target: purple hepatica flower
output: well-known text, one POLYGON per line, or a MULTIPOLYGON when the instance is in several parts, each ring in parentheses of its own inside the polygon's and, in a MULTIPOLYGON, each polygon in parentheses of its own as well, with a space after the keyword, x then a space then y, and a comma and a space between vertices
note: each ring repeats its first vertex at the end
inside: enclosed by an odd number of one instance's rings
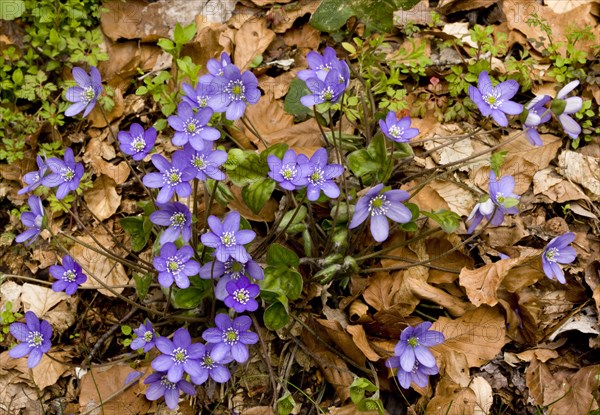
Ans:
POLYGON ((134 329, 134 333, 138 336, 131 342, 130 346, 132 350, 137 350, 143 348, 144 352, 148 352, 154 348, 157 336, 155 331, 150 321, 146 319, 144 323, 140 325, 138 329, 134 329))
POLYGON ((167 372, 167 379, 171 382, 177 382, 182 379, 184 371, 192 376, 199 376, 201 372, 200 360, 204 354, 204 349, 201 344, 197 343, 192 344, 190 335, 186 328, 180 328, 174 334, 172 341, 165 337, 158 337, 155 341, 156 346, 162 354, 152 361, 152 366, 155 370, 167 372))
POLYGON ((558 264, 567 264, 573 262, 576 257, 576 252, 574 248, 569 246, 575 239, 575 234, 570 232, 555 238, 550 241, 544 250, 542 256, 542 262, 543 270, 546 276, 551 279, 555 279, 564 285, 566 282, 563 270, 558 264))
POLYGON ((258 303, 255 298, 257 297, 260 292, 259 286, 255 284, 251 284, 248 278, 243 276, 237 280, 229 281, 226 286, 228 296, 223 300, 226 306, 234 309, 238 314, 247 311, 252 312, 258 310, 258 303))
POLYGON ((225 364, 229 363, 234 359, 230 356, 226 357, 218 361, 213 355, 212 351, 214 348, 214 343, 210 343, 205 346, 202 345, 205 349, 203 356, 200 360, 201 370, 201 375, 197 376, 192 376, 191 380, 194 384, 199 385, 203 384, 209 377, 218 383, 226 383, 230 378, 230 373, 225 364))
POLYGON ((407 372, 411 372, 417 363, 421 366, 432 368, 436 366, 436 361, 433 355, 428 348, 441 343, 445 340, 443 333, 433 330, 428 330, 432 326, 432 322, 423 322, 415 327, 409 326, 401 333, 400 339, 395 348, 395 356, 399 358, 400 362, 400 367, 407 372))
POLYGON ((338 186, 331 180, 343 174, 344 170, 343 166, 336 164, 327 164, 328 158, 327 151, 323 148, 318 148, 309 160, 305 155, 301 154, 297 158, 300 174, 293 183, 297 185, 307 180, 307 198, 311 201, 315 201, 319 198, 321 189, 330 198, 336 198, 341 194, 338 186))
POLYGON ((73 76, 78 86, 70 87, 66 92, 66 99, 73 103, 65 112, 65 116, 73 116, 84 110, 83 117, 87 116, 95 106, 96 102, 102 91, 102 80, 99 72, 96 67, 92 66, 90 71, 91 76, 86 73, 81 67, 74 67, 72 71, 73 76))
POLYGON ((20 243, 29 240, 26 244, 28 246, 35 241, 41 232, 42 228, 44 225, 44 210, 40 197, 31 195, 28 200, 28 203, 31 210, 30 212, 23 212, 21 215, 21 221, 23 225, 29 228, 15 238, 15 242, 20 243))
POLYGON ((230 56, 226 52, 222 52, 219 60, 213 58, 209 59, 206 66, 210 74, 214 76, 223 76, 225 67, 232 64, 230 56))
POLYGON ((298 74, 299 79, 306 81, 311 78, 316 77, 322 81, 324 81, 330 71, 337 70, 339 75, 338 82, 343 83, 345 88, 348 88, 350 77, 350 71, 348 66, 345 61, 338 59, 334 49, 330 47, 326 47, 322 56, 318 52, 312 51, 307 54, 307 62, 309 65, 310 69, 300 71, 298 74))
POLYGON ((211 83, 215 76, 211 75, 204 75, 198 79, 198 82, 196 88, 192 88, 192 86, 186 83, 182 83, 182 88, 185 94, 182 98, 182 102, 189 104, 194 109, 201 109, 207 107, 209 98, 214 92, 214 85, 211 83))
POLYGON ((212 108, 202 108, 195 115, 191 106, 185 102, 181 102, 178 107, 178 115, 173 115, 168 117, 168 124, 176 131, 172 140, 173 144, 179 146, 183 146, 189 142, 194 149, 199 150, 203 150, 206 145, 205 141, 214 141, 220 139, 220 132, 216 129, 207 125, 213 114, 212 108))
POLYGON ((244 246, 246 244, 252 241, 256 235, 254 231, 250 230, 240 230, 240 214, 236 211, 231 211, 222 222, 215 216, 211 215, 208 219, 210 230, 201 236, 201 240, 204 245, 215 249, 215 256, 219 261, 224 262, 231 258, 243 263, 247 262, 250 258, 244 246))
POLYGON ((147 156, 154 146, 156 140, 157 134, 156 130, 152 127, 145 131, 141 125, 137 123, 133 123, 130 127, 129 132, 119 131, 118 136, 121 151, 125 154, 132 156, 133 160, 139 161, 140 160, 147 156))
POLYGON ((231 281, 236 281, 245 276, 261 281, 264 277, 264 271, 254 260, 250 259, 245 263, 230 259, 225 262, 215 260, 208 263, 201 267, 199 276, 203 279, 220 278, 215 288, 215 297, 222 301, 229 295, 226 286, 231 281))
POLYGON ((226 111, 226 119, 233 121, 241 118, 245 111, 247 103, 254 104, 259 100, 261 95, 258 86, 258 81, 255 75, 250 71, 240 72, 239 68, 231 63, 223 67, 223 76, 214 76, 212 83, 216 90, 212 92, 207 104, 217 112, 226 111))
POLYGON ((58 280, 52 284, 52 289, 56 292, 64 291, 68 295, 72 295, 76 292, 80 285, 87 281, 87 277, 83 272, 81 266, 73 260, 72 256, 66 255, 62 259, 62 266, 55 265, 50 267, 49 271, 52 276, 58 280))
POLYGON ((339 70, 333 70, 329 72, 323 81, 317 77, 313 77, 306 80, 306 85, 312 94, 301 97, 301 103, 305 106, 310 108, 316 105, 327 102, 334 103, 338 102, 346 88, 344 83, 339 81, 341 76, 339 70))
POLYGON ((410 388, 411 381, 420 387, 425 388, 428 384, 428 377, 431 375, 435 375, 439 373, 437 365, 433 367, 427 367, 415 362, 412 371, 405 371, 400 365, 400 357, 392 357, 386 361, 386 366, 390 368, 398 368, 397 378, 402 388, 406 389, 410 388))
POLYGON ((178 288, 184 289, 190 286, 189 277, 199 274, 200 266, 196 261, 191 259, 193 255, 193 248, 189 246, 184 246, 178 250, 175 244, 171 242, 167 242, 161 247, 160 256, 154 258, 153 262, 154 266, 159 272, 158 279, 161 286, 168 288, 175 282, 178 288))
POLYGON ((573 139, 577 138, 581 132, 581 127, 570 115, 578 112, 582 108, 583 102, 582 98, 578 97, 571 97, 564 99, 571 91, 579 85, 579 81, 576 80, 569 83, 560 90, 557 95, 551 106, 553 111, 554 112, 566 133, 573 139))
POLYGON ((10 332, 17 340, 21 342, 14 347, 9 351, 9 356, 13 358, 20 358, 29 355, 28 360, 28 367, 32 368, 38 365, 44 353, 48 352, 51 346, 52 328, 50 324, 45 320, 39 320, 35 313, 28 311, 25 315, 26 324, 15 322, 10 325, 10 332))
POLYGON ((270 170, 269 177, 276 181, 284 189, 292 191, 305 186, 308 182, 308 178, 300 176, 300 170, 297 161, 297 153, 292 149, 287 149, 282 160, 273 154, 269 155, 267 159, 270 170))
POLYGON ((196 391, 193 385, 187 381, 182 379, 176 382, 169 381, 168 376, 165 372, 154 372, 145 379, 144 383, 149 385, 146 394, 146 398, 152 401, 157 400, 164 396, 165 401, 169 409, 173 410, 177 407, 179 399, 180 391, 192 396, 196 395, 196 391))
POLYGON ((162 245, 168 242, 174 242, 181 236, 183 242, 187 243, 191 238, 192 232, 191 228, 192 222, 192 215, 187 206, 179 202, 173 202, 158 205, 160 209, 154 212, 150 216, 150 221, 155 224, 162 226, 167 226, 167 228, 162 234, 160 238, 160 244, 162 245))
POLYGON ((218 314, 215 319, 216 328, 210 328, 204 331, 202 337, 209 343, 214 343, 211 355, 214 359, 218 361, 226 359, 230 356, 239 363, 244 363, 250 356, 246 345, 258 343, 258 334, 248 331, 252 323, 250 317, 243 315, 236 318, 232 321, 226 314, 218 314))
POLYGON ((196 174, 195 177, 202 181, 206 181, 208 176, 209 177, 215 180, 224 180, 226 176, 218 167, 225 163, 227 160, 228 156, 227 152, 220 150, 212 150, 210 146, 206 145, 203 150, 195 150, 191 145, 186 145, 183 150, 178 150, 184 152, 189 164, 194 170, 196 174))
POLYGON ((181 153, 174 153, 172 165, 165 157, 157 154, 153 155, 151 160, 154 165, 160 172, 149 173, 144 176, 143 181, 144 185, 151 188, 161 188, 156 199, 158 203, 165 203, 169 201, 175 192, 181 197, 187 197, 193 192, 189 182, 194 176, 194 172, 187 163, 185 155, 181 153))
POLYGON ((47 164, 44 161, 40 155, 36 156, 36 161, 38 168, 38 170, 26 173, 23 177, 23 181, 28 185, 18 191, 19 195, 27 193, 36 189, 41 183, 42 178, 43 178, 48 170, 47 164))
POLYGON ((56 193, 56 197, 60 200, 64 198, 69 192, 74 191, 79 187, 80 181, 84 173, 83 163, 75 163, 73 151, 71 148, 66 148, 64 155, 64 161, 55 157, 49 158, 47 162, 48 168, 53 172, 42 178, 41 184, 47 187, 54 187, 58 186, 56 193))
POLYGON ((477 204, 467 219, 467 222, 472 220, 467 232, 472 233, 482 220, 486 218, 492 226, 499 226, 504 220, 504 214, 515 214, 519 213, 517 206, 518 205, 520 196, 514 194, 514 178, 511 176, 505 176, 498 181, 494 172, 490 170, 489 190, 490 194, 489 198, 485 197, 483 201, 477 204))
POLYGON ((535 98, 526 106, 527 116, 523 124, 528 141, 535 146, 541 146, 543 143, 536 127, 550 120, 551 116, 550 111, 546 108, 546 104, 551 100, 551 97, 547 95, 542 95, 535 98))
POLYGON ((388 238, 389 232, 389 224, 387 218, 399 223, 408 223, 412 218, 412 214, 408 208, 400 202, 407 200, 410 196, 405 190, 391 190, 381 193, 384 185, 380 183, 368 191, 364 196, 360 198, 356 205, 355 212, 349 225, 349 229, 356 228, 369 217, 371 217, 371 223, 370 227, 372 235, 377 242, 383 242, 388 238))
POLYGON ((505 114, 514 115, 520 114, 523 110, 522 105, 510 100, 517 92, 519 88, 518 82, 514 80, 509 80, 502 82, 495 87, 493 85, 486 70, 480 73, 478 81, 478 87, 469 86, 468 90, 470 98, 474 102, 485 117, 491 115, 494 120, 501 126, 505 127, 509 124, 505 114))
POLYGON ((395 111, 389 111, 384 121, 380 119, 379 124, 381 129, 385 136, 396 142, 402 143, 403 142, 408 142, 419 134, 419 130, 416 128, 410 128, 411 121, 410 117, 406 116, 398 120, 395 111))

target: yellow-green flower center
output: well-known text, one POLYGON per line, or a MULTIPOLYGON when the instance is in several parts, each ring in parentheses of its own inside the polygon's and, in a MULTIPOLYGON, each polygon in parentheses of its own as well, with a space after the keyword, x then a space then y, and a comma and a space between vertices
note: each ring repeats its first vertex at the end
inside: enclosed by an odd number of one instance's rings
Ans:
POLYGON ((410 337, 407 342, 409 346, 413 347, 413 348, 419 345, 419 341, 417 337, 410 337))

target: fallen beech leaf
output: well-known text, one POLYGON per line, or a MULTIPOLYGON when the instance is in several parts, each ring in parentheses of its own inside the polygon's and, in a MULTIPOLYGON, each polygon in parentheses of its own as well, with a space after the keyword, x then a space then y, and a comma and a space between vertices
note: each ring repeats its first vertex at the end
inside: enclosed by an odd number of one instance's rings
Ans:
POLYGON ((582 199, 588 201, 590 200, 578 186, 572 182, 563 178, 553 171, 555 169, 549 167, 536 173, 533 178, 533 190, 535 195, 541 195, 550 199, 551 202, 563 203, 567 201, 578 200, 582 199))
POLYGON ((476 401, 475 402, 474 411, 474 415, 485 415, 489 414, 490 409, 493 402, 492 388, 488 382, 482 377, 476 376, 478 377, 474 377, 469 387, 474 392, 476 401))
POLYGON ((365 355, 359 347, 355 343, 349 333, 345 331, 340 322, 335 320, 315 319, 315 322, 319 324, 318 328, 318 332, 321 336, 321 338, 328 338, 339 347, 339 350, 343 350, 345 355, 360 365, 365 365, 365 355))
POLYGON ((590 198, 595 201, 600 201, 600 162, 597 158, 583 155, 578 152, 566 150, 560 154, 558 160, 559 166, 566 179, 570 180, 581 185, 591 193, 590 198))
POLYGON ((236 45, 233 60, 236 65, 242 71, 248 69, 251 62, 255 57, 260 55, 264 52, 275 37, 275 33, 267 27, 267 20, 263 18, 261 19, 251 19, 244 23, 237 32, 234 40, 236 45))
POLYGON ((439 194, 439 196, 447 203, 450 210, 462 216, 468 216, 476 202, 476 199, 472 192, 468 191, 464 187, 450 181, 433 180, 429 185, 439 194))
POLYGON ((63 292, 56 292, 51 289, 37 285, 26 283, 23 286, 23 290, 21 296, 21 300, 24 306, 24 311, 33 311, 39 318, 43 318, 47 312, 60 302, 67 299, 67 295, 63 292))
POLYGON ((369 360, 374 362, 379 361, 381 357, 376 353, 370 345, 368 340, 364 329, 362 325, 349 325, 346 327, 346 331, 351 334, 353 340, 355 344, 364 354, 369 360))
POLYGON ((445 317, 440 317, 430 329, 440 331, 445 335, 445 342, 432 348, 444 356, 444 352, 449 350, 464 353, 470 367, 478 367, 493 359, 504 346, 506 329, 504 318, 498 308, 483 305, 475 309, 468 311, 461 317, 453 320, 445 317))
POLYGON ((530 395, 538 405, 545 406, 563 397, 567 391, 564 384, 562 386, 557 383, 549 369, 545 364, 534 358, 530 363, 526 371, 526 382, 530 395))
MULTIPOLYGON (((76 244, 70 249, 71 257, 82 266, 84 273, 89 277, 82 286, 98 288, 100 293, 107 296, 116 296, 108 290, 102 288, 102 286, 95 278, 110 286, 127 284, 129 279, 123 265, 101 254, 102 249, 89 235, 85 235, 78 238, 83 242, 91 246, 93 249, 76 244)), ((93 228, 92 232, 103 247, 108 248, 113 254, 122 255, 121 250, 116 250, 111 238, 97 228, 93 228)), ((121 293, 124 288, 113 288, 114 292, 121 293)))
POLYGON ((560 355, 555 350, 544 348, 535 348, 537 349, 532 349, 516 354, 516 355, 521 361, 528 362, 533 361, 531 360, 536 359, 541 362, 545 362, 551 359, 557 358, 560 355))
MULTIPOLYGON (((46 354, 44 354, 39 364, 32 369, 32 373, 33 379, 36 385, 40 390, 44 390, 47 387, 56 384, 59 378, 70 368, 66 365, 49 358, 46 354)), ((67 360, 65 357, 69 355, 66 353, 60 353, 52 352, 52 356, 58 360, 63 361, 67 360)))
POLYGON ((101 221, 109 218, 118 210, 121 200, 121 196, 117 194, 115 181, 107 176, 102 175, 95 180, 92 188, 84 193, 84 198, 89 208, 97 217, 101 221))
POLYGON ((560 14, 568 12, 581 6, 588 3, 597 3, 597 0, 545 0, 544 4, 551 9, 554 13, 560 14))
POLYGON ((504 259, 472 270, 463 268, 460 273, 459 280, 459 284, 465 288, 468 296, 472 303, 476 306, 483 304, 487 304, 494 307, 498 302, 498 298, 496 292, 505 276, 507 275, 509 270, 519 262, 517 259, 504 259))

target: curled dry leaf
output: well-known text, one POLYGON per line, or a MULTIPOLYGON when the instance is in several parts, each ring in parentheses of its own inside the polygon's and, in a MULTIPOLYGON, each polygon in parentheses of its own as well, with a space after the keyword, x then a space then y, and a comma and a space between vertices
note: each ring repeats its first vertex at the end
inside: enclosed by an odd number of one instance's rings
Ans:
POLYGON ((116 191, 116 182, 108 176, 102 175, 95 180, 92 188, 84 193, 84 198, 88 207, 100 221, 107 219, 117 212, 121 201, 121 196, 116 191))
POLYGON ((248 69, 251 62, 254 58, 260 55, 264 52, 275 37, 275 33, 267 27, 267 22, 265 18, 255 18, 247 21, 242 25, 235 35, 234 41, 236 46, 233 58, 233 62, 238 66, 241 71, 248 69))
POLYGON ((558 160, 559 166, 566 179, 570 180, 581 185, 591 193, 590 198, 595 201, 600 201, 600 160, 594 157, 586 156, 578 152, 566 150, 560 154, 558 160))
POLYGON ((568 180, 567 180, 555 173, 553 168, 549 167, 536 173, 533 178, 533 188, 534 194, 547 198, 552 202, 563 203, 569 201, 582 199, 588 201, 590 200, 586 194, 574 183, 568 180))
POLYGON ((46 314, 46 313, 60 302, 67 299, 68 296, 63 292, 56 292, 49 288, 33 284, 25 283, 23 286, 23 290, 21 296, 21 300, 24 306, 24 311, 33 311, 39 318, 43 318, 46 314))
POLYGON ((355 344, 363 353, 369 360, 374 362, 380 360, 380 356, 373 349, 369 343, 364 329, 362 325, 348 325, 345 330, 351 335, 353 340, 355 344))
POLYGON ((491 360, 498 354, 506 342, 505 337, 506 330, 504 318, 498 308, 483 305, 473 310, 467 311, 462 317, 455 319, 440 317, 430 329, 440 331, 445 335, 445 342, 432 348, 442 355, 442 359, 447 359, 444 354, 451 350, 465 354, 469 367, 479 367, 491 360))

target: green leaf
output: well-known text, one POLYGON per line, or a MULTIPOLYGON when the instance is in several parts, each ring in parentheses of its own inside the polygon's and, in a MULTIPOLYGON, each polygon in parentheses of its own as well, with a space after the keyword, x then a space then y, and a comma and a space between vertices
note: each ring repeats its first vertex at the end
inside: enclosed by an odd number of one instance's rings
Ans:
MULTIPOLYGON (((263 319, 266 328, 274 331, 283 328, 289 321, 289 316, 285 306, 281 301, 277 301, 267 307, 264 312, 263 319)), ((287 298, 283 297, 283 299, 287 305, 287 298)))
POLYGON ((444 210, 438 210, 431 212, 421 211, 422 214, 432 219, 439 224, 446 233, 452 233, 458 228, 460 221, 460 216, 452 211, 444 210))
POLYGON ((126 325, 121 325, 121 331, 123 334, 127 336, 131 334, 132 332, 132 328, 130 326, 126 325))
POLYGON ((157 45, 162 48, 165 52, 170 53, 174 51, 175 49, 175 44, 170 39, 162 38, 158 40, 157 45))
POLYGON ((146 245, 148 241, 149 237, 151 233, 151 223, 148 228, 148 225, 144 226, 145 218, 140 216, 132 217, 121 218, 120 223, 122 227, 131 237, 131 241, 132 249, 136 252, 140 252, 146 245))
POLYGON ((271 146, 266 149, 260 153, 261 160, 265 162, 267 162, 269 154, 270 155, 274 155, 280 159, 284 157, 285 152, 287 151, 289 147, 287 144, 283 143, 279 143, 271 146))
POLYGON ((270 197, 276 185, 275 181, 269 178, 263 178, 246 186, 242 190, 242 198, 247 206, 256 214, 258 214, 270 197))
POLYGON ((296 403, 291 394, 289 392, 285 394, 285 395, 278 399, 277 404, 278 415, 288 415, 294 410, 296 403))
POLYGON ((492 170, 493 170, 496 176, 500 176, 500 170, 508 153, 508 151, 504 150, 493 153, 490 159, 490 166, 492 170))
POLYGON ((310 18, 310 24, 317 29, 324 32, 332 32, 341 28, 354 13, 348 1, 346 0, 323 0, 320 5, 310 18))
POLYGON ((268 265, 275 266, 284 266, 298 267, 300 262, 299 258, 297 254, 291 250, 279 244, 275 243, 270 245, 267 252, 266 261, 268 265))
POLYGON ((15 85, 21 85, 23 81, 23 74, 20 68, 16 68, 12 75, 12 79, 15 85))
POLYGON ((203 299, 205 295, 205 290, 195 287, 191 286, 185 289, 174 289, 173 300, 173 304, 175 308, 182 309, 191 309, 195 308, 200 304, 203 299))
POLYGON ((361 400, 357 405, 358 410, 362 412, 371 411, 377 411, 377 413, 382 415, 385 414, 385 411, 381 400, 377 398, 372 397, 365 399, 361 400))
POLYGON ((174 30, 174 36, 173 38, 175 43, 179 46, 183 45, 187 43, 193 39, 196 33, 196 27, 195 23, 191 23, 190 25, 183 27, 178 23, 177 23, 174 30))
POLYGON ((265 269, 265 278, 259 282, 259 286, 263 289, 281 294, 292 300, 299 298, 302 292, 303 282, 302 277, 298 272, 287 267, 279 266, 270 266, 265 269))
POLYGON ((348 155, 348 166, 354 174, 358 177, 363 177, 369 174, 374 174, 379 171, 383 169, 382 165, 374 160, 373 159, 366 149, 362 149, 353 152, 348 155))
POLYGON ((153 280, 153 275, 149 273, 144 274, 138 273, 134 273, 134 278, 136 293, 141 302, 143 301, 147 295, 149 291, 150 286, 153 280))
POLYGON ((284 101, 284 110, 290 114, 294 115, 296 117, 304 117, 312 112, 312 110, 301 103, 300 98, 313 93, 307 87, 305 82, 298 78, 294 78, 290 84, 289 88, 284 101))
POLYGON ((0 20, 13 20, 22 16, 25 10, 25 2, 22 0, 12 0, 8 1, 4 0, 0 2, 0 20))
POLYGON ((511 208, 516 206, 520 203, 519 199, 511 197, 506 197, 508 198, 504 198, 502 204, 504 208, 511 208))
POLYGON ((228 166, 224 167, 228 170, 228 176, 236 186, 244 186, 253 183, 266 177, 269 171, 267 163, 262 161, 257 154, 250 152, 244 152, 241 160, 239 159, 240 155, 237 151, 233 156, 236 159, 229 160, 232 156, 233 150, 229 151, 229 157, 227 162, 228 166))
POLYGON ((291 210, 285 213, 279 225, 277 231, 282 231, 285 227, 286 233, 291 234, 303 231, 305 227, 303 223, 307 213, 307 208, 302 204, 295 215, 294 214, 296 210, 291 210), (288 226, 288 221, 289 223, 292 219, 292 223, 288 226))

